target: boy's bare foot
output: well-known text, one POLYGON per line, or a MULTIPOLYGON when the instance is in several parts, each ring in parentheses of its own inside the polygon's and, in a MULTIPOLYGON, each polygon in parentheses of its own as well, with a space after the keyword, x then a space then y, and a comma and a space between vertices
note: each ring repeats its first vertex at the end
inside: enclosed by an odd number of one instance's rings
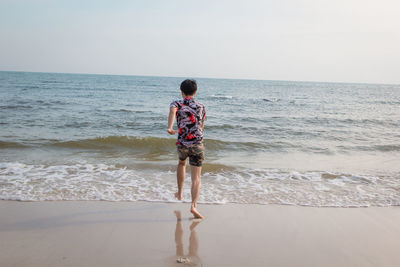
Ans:
POLYGON ((179 194, 179 192, 175 192, 175 196, 178 200, 182 200, 182 193, 179 194))
POLYGON ((190 211, 194 216, 196 219, 202 219, 204 218, 197 210, 194 206, 192 206, 190 211))

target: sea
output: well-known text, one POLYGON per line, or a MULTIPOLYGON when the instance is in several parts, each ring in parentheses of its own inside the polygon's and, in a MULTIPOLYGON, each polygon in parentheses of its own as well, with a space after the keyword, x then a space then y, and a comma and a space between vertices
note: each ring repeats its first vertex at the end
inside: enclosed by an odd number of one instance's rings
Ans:
MULTIPOLYGON (((320 207, 400 206, 400 85, 225 79, 197 78, 198 90, 195 99, 205 105, 207 112, 204 134, 206 153, 202 174, 202 185, 199 203, 216 204, 230 203, 296 205, 320 207)), ((175 143, 177 137, 167 134, 167 122, 170 102, 181 98, 180 84, 186 77, 163 77, 14 72, 0 71, 0 200, 37 201, 85 200, 175 202, 177 153, 175 143)), ((184 187, 184 202, 190 202, 190 167, 184 187)))

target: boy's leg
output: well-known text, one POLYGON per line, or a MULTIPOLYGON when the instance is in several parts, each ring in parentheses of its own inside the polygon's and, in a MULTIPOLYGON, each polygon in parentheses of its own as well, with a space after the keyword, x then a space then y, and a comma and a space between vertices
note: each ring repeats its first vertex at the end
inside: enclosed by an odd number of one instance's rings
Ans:
POLYGON ((175 196, 178 200, 182 200, 183 194, 183 187, 186 174, 186 160, 179 160, 179 162, 177 168, 177 182, 178 190, 175 194, 175 196))
POLYGON ((192 197, 191 212, 194 216, 196 218, 203 218, 203 217, 197 210, 197 202, 200 194, 201 182, 201 172, 202 168, 200 165, 199 167, 191 165, 190 167, 191 169, 191 176, 192 182, 191 193, 192 197))

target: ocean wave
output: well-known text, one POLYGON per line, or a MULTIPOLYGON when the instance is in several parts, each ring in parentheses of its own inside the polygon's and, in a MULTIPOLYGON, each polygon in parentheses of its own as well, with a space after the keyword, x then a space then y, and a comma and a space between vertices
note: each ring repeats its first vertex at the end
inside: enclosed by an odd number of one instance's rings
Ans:
POLYGON ((337 146, 337 148, 346 151, 356 151, 383 152, 399 152, 400 150, 400 144, 381 144, 379 145, 374 145, 352 146, 337 146))
POLYGON ((388 105, 396 105, 396 106, 400 105, 400 101, 392 100, 379 100, 375 101, 370 102, 373 104, 388 105))
MULTIPOLYGON (((274 169, 243 169, 225 170, 219 167, 219 171, 205 171, 202 176, 202 189, 199 202, 215 204, 232 203, 255 204, 283 204, 324 207, 354 207, 377 206, 395 206, 400 205, 399 180, 395 177, 382 177, 344 173, 335 173, 323 171, 305 172, 290 171, 274 169)), ((172 202, 176 201, 173 196, 176 189, 176 173, 172 170, 144 170, 104 164, 88 164, 82 163, 71 165, 34 165, 15 162, 2 162, 0 166, 0 199, 7 200, 35 201, 56 200, 96 200, 119 201, 151 201, 172 202)), ((190 201, 190 183, 186 183, 184 189, 184 201, 190 201)))
POLYGON ((46 84, 55 84, 66 83, 66 82, 58 80, 42 80, 41 83, 46 84))
POLYGON ((341 126, 359 126, 364 128, 366 125, 377 126, 388 126, 393 127, 400 126, 400 122, 398 121, 387 119, 365 119, 345 118, 341 118, 321 117, 303 117, 305 118, 301 118, 304 122, 304 123, 316 125, 333 125, 338 127, 341 126))
POLYGON ((233 99, 233 96, 229 95, 211 95, 210 98, 213 99, 233 99))
POLYGON ((385 145, 376 145, 372 146, 372 151, 380 151, 385 152, 400 151, 400 144, 389 144, 385 145))
POLYGON ((39 86, 35 85, 16 85, 13 87, 23 89, 36 89, 40 88, 39 86))
MULTIPOLYGON (((28 141, 19 142, 7 141, 0 141, 0 148, 15 148, 26 149, 39 147, 73 149, 82 149, 102 151, 112 150, 129 151, 133 153, 147 154, 151 156, 155 154, 162 155, 168 155, 175 152, 176 148, 176 138, 124 136, 105 136, 85 139, 71 140, 66 141, 50 139, 42 139, 38 142, 28 143, 28 141)), ((225 141, 207 138, 209 139, 204 139, 204 143, 207 153, 229 153, 238 151, 251 153, 280 152, 301 151, 307 153, 333 155, 337 153, 348 152, 400 152, 400 144, 388 144, 352 145, 338 145, 334 147, 313 146, 311 144, 279 140, 264 141, 260 142, 254 141, 243 142, 239 141, 225 141)), ((88 122, 82 122, 79 124, 72 125, 77 128, 88 127, 88 122)), ((297 135, 301 134, 307 137, 307 133, 298 131, 297 135)), ((229 129, 229 125, 223 126, 229 129)), ((136 126, 136 124, 131 125, 136 126)))
POLYGON ((15 142, 0 141, 0 148, 26 148, 27 146, 23 144, 15 142))
MULTIPOLYGON (((59 142, 51 144, 53 146, 69 148, 84 148, 91 149, 114 148, 141 149, 155 149, 161 151, 175 151, 176 138, 146 137, 118 136, 108 136, 106 137, 101 137, 72 141, 59 142)), ((272 143, 270 146, 264 144, 253 142, 230 142, 214 139, 205 139, 204 142, 207 150, 242 149, 266 148, 276 146, 280 146, 280 144, 273 145, 272 143)))
POLYGON ((0 109, 5 109, 5 110, 9 109, 13 110, 26 109, 31 109, 34 107, 30 105, 2 105, 1 107, 0 105, 0 109))
MULTIPOLYGON (((100 137, 66 141, 55 141, 43 142, 38 146, 46 147, 55 147, 77 149, 132 149, 160 151, 175 151, 176 138, 148 137, 124 136, 106 136, 104 137, 100 137)), ((249 142, 231 142, 214 139, 205 139, 204 142, 205 146, 208 151, 227 150, 252 150, 256 149, 261 150, 286 147, 290 147, 291 143, 280 142, 267 143, 249 142)), ((29 147, 36 146, 38 145, 30 145, 14 142, 9 142, 1 141, 0 147, 29 147)))
POLYGON ((140 114, 143 113, 152 113, 149 111, 142 111, 127 109, 122 108, 118 110, 114 110, 117 112, 121 112, 134 113, 140 114))
POLYGON ((169 150, 174 148, 176 140, 171 138, 145 137, 118 136, 107 136, 105 137, 101 137, 69 141, 63 141, 50 144, 52 146, 56 147, 71 148, 94 149, 108 149, 115 148, 138 149, 148 149, 169 150))
POLYGON ((57 100, 51 100, 47 101, 41 100, 36 100, 35 103, 35 105, 44 106, 54 106, 63 105, 67 105, 68 103, 63 101, 57 100))
POLYGON ((277 98, 263 98, 262 100, 265 102, 278 102, 282 100, 278 98, 277 98))

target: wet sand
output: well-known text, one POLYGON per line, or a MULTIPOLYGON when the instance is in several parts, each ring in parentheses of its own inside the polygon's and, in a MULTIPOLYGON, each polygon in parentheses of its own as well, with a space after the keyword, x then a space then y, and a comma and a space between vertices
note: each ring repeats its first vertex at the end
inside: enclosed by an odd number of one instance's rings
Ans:
POLYGON ((199 209, 207 218, 199 222, 191 219, 190 204, 135 202, 109 202, 99 201, 67 202, 32 202, 0 201, 0 266, 400 266, 400 207, 376 208, 318 208, 272 205, 241 205, 237 204, 217 205, 199 205, 199 209), (180 210, 181 220, 177 219, 180 210))

